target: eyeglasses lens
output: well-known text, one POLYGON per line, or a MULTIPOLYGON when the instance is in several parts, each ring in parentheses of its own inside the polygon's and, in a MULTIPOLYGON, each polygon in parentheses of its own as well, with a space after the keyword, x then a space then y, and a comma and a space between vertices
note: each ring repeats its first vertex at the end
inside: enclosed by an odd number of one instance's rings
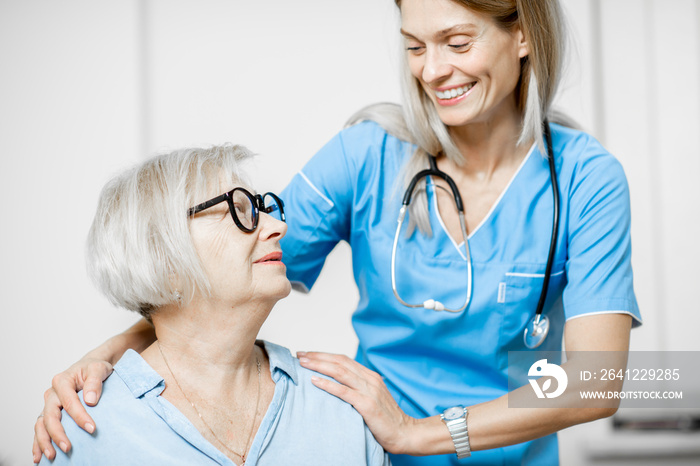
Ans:
POLYGON ((277 220, 285 221, 282 217, 282 210, 279 205, 276 198, 268 193, 263 198, 265 209, 263 211, 277 220))
POLYGON ((238 219, 245 228, 252 230, 255 224, 255 210, 253 200, 242 191, 236 189, 233 193, 232 200, 236 215, 238 219))

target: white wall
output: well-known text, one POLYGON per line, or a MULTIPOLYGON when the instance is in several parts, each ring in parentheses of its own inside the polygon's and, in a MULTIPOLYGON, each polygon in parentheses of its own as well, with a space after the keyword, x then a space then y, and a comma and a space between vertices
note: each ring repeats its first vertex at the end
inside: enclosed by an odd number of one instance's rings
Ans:
POLYGON ((31 0, 0 3, 0 191, 5 213, 0 232, 0 355, 0 464, 29 464, 33 421, 41 409, 43 392, 56 368, 64 367, 110 333, 134 320, 133 316, 111 309, 87 281, 83 261, 83 245, 100 188, 115 170, 139 158, 135 55, 138 50, 134 30, 136 19, 135 3, 92 0, 63 2, 31 0))
MULTIPOLYGON (((147 152, 191 144, 209 144, 227 141, 244 144, 260 154, 257 164, 256 185, 260 191, 280 191, 311 156, 337 132, 352 113, 373 101, 399 101, 397 62, 396 15, 392 3, 369 0, 350 2, 306 1, 301 8, 298 3, 284 1, 239 3, 219 1, 194 2, 188 1, 151 0, 146 10, 150 32, 148 38, 149 64, 147 77, 150 137, 147 152)), ((262 337, 288 346, 293 349, 322 348, 354 355, 356 340, 349 320, 358 298, 351 271, 349 248, 343 244, 333 254, 318 285, 309 296, 295 294, 278 305, 262 331, 262 337)))
MULTIPOLYGON (((103 0, 0 0, 0 192, 7 205, 0 235, 0 295, 3 299, 0 332, 0 465, 29 463, 33 423, 52 375, 98 343, 137 319, 133 314, 110 307, 90 285, 83 268, 83 244, 100 189, 111 174, 153 152, 186 145, 232 142, 245 144, 260 154, 255 175, 259 189, 279 191, 300 167, 360 106, 377 101, 398 101, 396 18, 392 1, 329 2, 324 0, 255 2, 156 0, 110 2, 103 0)), ((692 0, 565 0, 577 45, 559 104, 606 144, 624 165, 632 189, 635 284, 646 325, 633 333, 633 349, 700 350, 694 331, 700 327, 700 312, 690 293, 700 278, 696 264, 700 261, 700 184, 695 179, 700 170, 700 2, 692 0)), ((315 288, 308 297, 296 294, 277 305, 261 336, 296 349, 315 349, 353 354, 356 341, 348 318, 358 299, 346 245, 335 250, 315 288)), ((564 465, 584 464, 586 443, 609 430, 607 422, 568 430, 562 437, 564 465)))

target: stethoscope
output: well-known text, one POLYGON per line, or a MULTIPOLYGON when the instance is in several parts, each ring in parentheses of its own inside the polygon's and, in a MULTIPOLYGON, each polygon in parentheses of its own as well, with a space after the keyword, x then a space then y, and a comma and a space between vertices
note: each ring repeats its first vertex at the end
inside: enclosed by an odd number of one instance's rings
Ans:
MULTIPOLYGON (((464 207, 461 196, 455 183, 451 177, 444 172, 438 169, 435 157, 429 154, 429 168, 421 171, 415 175, 409 184, 404 195, 401 208, 398 217, 397 226, 392 249, 391 270, 392 290, 398 301, 405 306, 412 308, 422 308, 431 310, 457 313, 466 309, 472 299, 472 269, 469 245, 466 230, 464 207), (444 306, 440 301, 429 299, 420 304, 409 304, 402 299, 397 291, 396 280, 396 252, 401 229, 416 185, 424 178, 430 176, 440 178, 446 182, 453 195, 457 211, 465 247, 467 268, 467 293, 465 303, 459 309, 450 309, 444 306)), ((553 197, 553 218, 552 233, 542 288, 535 314, 524 330, 523 338, 526 347, 533 349, 541 345, 549 332, 549 320, 547 316, 542 314, 547 294, 556 246, 558 231, 560 203, 551 134, 548 120, 543 121, 553 197)), ((435 184, 437 188, 446 189, 435 184)))

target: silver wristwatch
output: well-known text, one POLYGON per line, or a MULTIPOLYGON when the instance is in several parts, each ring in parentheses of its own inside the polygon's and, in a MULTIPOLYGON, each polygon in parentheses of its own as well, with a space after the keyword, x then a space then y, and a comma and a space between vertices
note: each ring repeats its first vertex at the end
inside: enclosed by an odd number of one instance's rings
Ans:
POLYGON ((447 409, 440 415, 441 419, 446 425, 454 443, 458 459, 462 459, 471 456, 471 452, 467 426, 467 418, 468 410, 461 406, 456 406, 447 409))

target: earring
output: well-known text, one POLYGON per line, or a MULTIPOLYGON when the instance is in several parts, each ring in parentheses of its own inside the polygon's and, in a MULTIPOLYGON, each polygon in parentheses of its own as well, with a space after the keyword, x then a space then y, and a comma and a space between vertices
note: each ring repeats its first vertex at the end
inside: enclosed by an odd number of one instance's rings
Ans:
POLYGON ((179 303, 182 299, 182 297, 178 289, 174 293, 175 300, 176 299, 179 303))

